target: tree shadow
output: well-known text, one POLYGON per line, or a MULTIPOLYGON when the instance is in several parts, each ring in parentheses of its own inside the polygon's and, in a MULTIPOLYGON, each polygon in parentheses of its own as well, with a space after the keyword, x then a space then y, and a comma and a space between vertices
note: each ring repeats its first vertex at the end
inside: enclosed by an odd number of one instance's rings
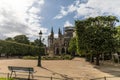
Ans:
POLYGON ((73 80, 73 78, 72 77, 68 77, 68 75, 63 74, 56 72, 53 71, 48 69, 49 68, 42 67, 41 68, 46 70, 52 73, 52 75, 57 75, 61 76, 64 80, 73 80))
POLYGON ((95 66, 93 67, 105 73, 107 73, 116 77, 120 77, 120 65, 112 64, 106 63, 108 64, 102 64, 99 66, 95 66))
POLYGON ((38 79, 33 79, 23 78, 17 77, 13 79, 18 80, 36 80, 38 79))

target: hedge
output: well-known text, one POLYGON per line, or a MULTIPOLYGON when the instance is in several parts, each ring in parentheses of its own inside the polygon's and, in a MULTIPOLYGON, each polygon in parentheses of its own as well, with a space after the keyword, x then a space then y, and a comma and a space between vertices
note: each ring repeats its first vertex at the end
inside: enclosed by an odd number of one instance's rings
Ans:
MULTIPOLYGON (((69 55, 62 55, 60 56, 52 56, 54 57, 46 56, 42 56, 41 59, 44 60, 69 60, 73 59, 73 56, 69 55)), ((28 60, 29 59, 34 60, 38 59, 38 56, 25 56, 22 58, 28 60)))
POLYGON ((28 55, 36 55, 40 52, 40 48, 35 46, 24 44, 19 43, 15 42, 8 41, 0 40, 0 54, 3 53, 7 55, 17 55, 21 56, 28 55))

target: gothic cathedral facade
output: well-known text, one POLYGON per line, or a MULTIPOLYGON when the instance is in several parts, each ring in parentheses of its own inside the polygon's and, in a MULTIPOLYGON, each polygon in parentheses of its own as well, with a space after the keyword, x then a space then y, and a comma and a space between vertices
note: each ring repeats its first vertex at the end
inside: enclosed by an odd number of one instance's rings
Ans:
POLYGON ((58 38, 55 38, 54 35, 53 27, 52 27, 50 35, 48 37, 48 51, 49 55, 53 55, 51 56, 55 55, 66 54, 70 54, 68 50, 68 48, 70 40, 73 36, 74 31, 74 27, 68 26, 66 27, 64 27, 63 32, 63 34, 59 27, 58 32, 58 38))

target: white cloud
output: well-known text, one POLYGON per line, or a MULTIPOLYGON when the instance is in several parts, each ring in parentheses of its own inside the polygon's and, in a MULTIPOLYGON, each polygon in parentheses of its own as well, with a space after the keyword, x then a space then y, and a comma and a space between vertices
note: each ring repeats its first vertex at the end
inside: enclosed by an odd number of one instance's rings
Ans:
POLYGON ((64 16, 68 14, 68 13, 65 9, 65 7, 61 6, 60 14, 59 14, 53 18, 56 19, 60 19, 64 16))
POLYGON ((0 0, 0 38, 2 35, 2 38, 8 37, 12 37, 19 34, 23 34, 27 35, 27 36, 32 38, 33 37, 38 36, 39 31, 42 30, 44 34, 46 31, 47 33, 47 29, 40 26, 42 25, 40 24, 42 17, 39 15, 38 15, 41 11, 42 7, 44 4, 44 0, 11 0, 13 1, 9 0, 0 0))
POLYGON ((81 2, 78 0, 76 1, 72 4, 66 7, 61 6, 61 9, 59 14, 54 17, 54 19, 60 19, 69 14, 70 13, 74 12, 77 8, 78 6, 77 5, 81 2))
POLYGON ((112 15, 119 16, 120 12, 120 8, 119 7, 120 1, 118 0, 113 0, 115 1, 109 0, 105 0, 107 1, 101 0, 89 0, 88 3, 84 4, 78 4, 81 6, 77 8, 76 11, 77 13, 75 17, 77 18, 78 17, 83 16, 85 18, 90 17, 94 17, 104 15, 112 15))
POLYGON ((113 0, 115 1, 111 0, 75 0, 73 4, 66 6, 68 7, 61 6, 64 8, 61 8, 60 12, 57 16, 53 17, 56 19, 60 19, 69 14, 74 12, 75 14, 74 18, 75 18, 84 17, 82 18, 94 17, 104 15, 114 15, 118 17, 120 17, 119 15, 120 13, 120 9, 119 4, 120 6, 120 1, 118 0, 113 0), (65 13, 67 14, 64 14, 65 13))
POLYGON ((58 34, 54 34, 54 37, 57 38, 58 38, 58 34))
POLYGON ((73 24, 72 24, 68 21, 66 21, 64 25, 64 27, 73 26, 73 24))
POLYGON ((40 11, 39 8, 33 7, 29 10, 29 13, 35 14, 39 12, 40 11))

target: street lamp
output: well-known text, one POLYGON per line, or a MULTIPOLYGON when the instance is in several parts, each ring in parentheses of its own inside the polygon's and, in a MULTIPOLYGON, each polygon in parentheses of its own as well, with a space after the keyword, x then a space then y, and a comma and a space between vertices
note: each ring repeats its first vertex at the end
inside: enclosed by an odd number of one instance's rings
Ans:
POLYGON ((64 44, 65 48, 65 54, 67 54, 67 45, 66 40, 64 44))
MULTIPOLYGON (((41 54, 39 51, 38 60, 38 65, 36 66, 41 67, 41 54)), ((39 46, 40 51, 41 51, 41 41, 42 35, 42 31, 40 29, 39 35, 40 39, 39 46)))

